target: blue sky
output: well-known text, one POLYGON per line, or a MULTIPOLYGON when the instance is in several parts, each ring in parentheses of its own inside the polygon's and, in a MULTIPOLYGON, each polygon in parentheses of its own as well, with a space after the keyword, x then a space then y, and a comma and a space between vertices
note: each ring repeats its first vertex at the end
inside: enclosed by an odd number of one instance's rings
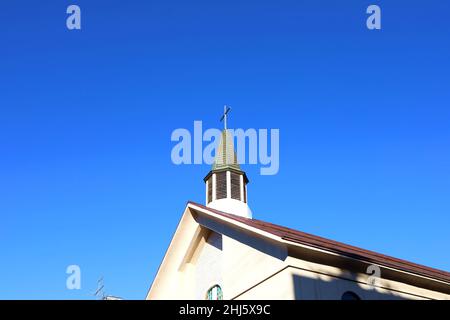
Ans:
POLYGON ((450 28, 448 24, 449 2, 439 0, 423 1, 297 1, 94 1, 76 0, 70 1, 10 1, 0 4, 0 299, 91 299, 98 278, 103 275, 107 293, 130 299, 144 299, 187 201, 204 202, 203 178, 210 169, 207 165, 174 166, 171 161, 171 132, 178 127, 192 130, 194 120, 202 120, 205 128, 220 128, 219 118, 224 104, 233 106, 229 127, 280 129, 280 172, 274 176, 259 176, 259 166, 244 166, 251 181, 248 196, 254 217, 444 270, 450 270, 450 215, 450 28), (82 31, 69 31, 66 27, 66 7, 72 3, 82 7, 82 31), (382 31, 370 31, 365 27, 366 9, 372 3, 382 8, 382 31), (66 290, 66 266, 74 264, 81 266, 82 288, 74 291, 66 290))

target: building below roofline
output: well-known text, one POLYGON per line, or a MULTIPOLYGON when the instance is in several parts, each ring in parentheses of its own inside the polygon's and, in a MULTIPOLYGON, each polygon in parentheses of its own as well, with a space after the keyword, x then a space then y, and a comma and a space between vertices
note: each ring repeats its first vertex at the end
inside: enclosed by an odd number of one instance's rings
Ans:
POLYGON ((310 300, 321 299, 450 299, 450 273, 384 255, 255 219, 251 219, 219 211, 190 201, 186 207, 180 222, 158 272, 148 293, 147 299, 223 299, 227 300, 302 299, 310 300), (370 266, 380 269, 379 278, 374 279, 367 271, 370 266))

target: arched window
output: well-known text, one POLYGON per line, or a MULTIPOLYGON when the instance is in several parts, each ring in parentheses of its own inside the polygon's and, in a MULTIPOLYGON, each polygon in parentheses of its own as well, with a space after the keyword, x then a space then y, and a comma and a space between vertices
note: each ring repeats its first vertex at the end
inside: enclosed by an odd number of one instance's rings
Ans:
POLYGON ((346 292, 342 295, 341 300, 361 300, 359 296, 355 293, 351 291, 348 291, 346 292))
POLYGON ((223 295, 221 287, 218 285, 216 285, 212 287, 207 291, 206 300, 223 300, 223 295))

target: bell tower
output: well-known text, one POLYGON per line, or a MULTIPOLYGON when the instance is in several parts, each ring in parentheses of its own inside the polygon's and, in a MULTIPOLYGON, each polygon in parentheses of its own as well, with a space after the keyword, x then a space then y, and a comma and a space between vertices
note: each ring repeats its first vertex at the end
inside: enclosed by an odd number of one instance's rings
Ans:
POLYGON ((233 136, 231 132, 227 129, 227 116, 231 109, 225 106, 223 115, 221 121, 224 121, 224 129, 222 132, 221 139, 216 154, 212 169, 204 179, 206 186, 206 206, 228 213, 248 218, 252 218, 252 214, 247 203, 247 185, 249 181, 245 172, 241 170, 240 166, 237 161, 237 156, 234 149, 233 136))

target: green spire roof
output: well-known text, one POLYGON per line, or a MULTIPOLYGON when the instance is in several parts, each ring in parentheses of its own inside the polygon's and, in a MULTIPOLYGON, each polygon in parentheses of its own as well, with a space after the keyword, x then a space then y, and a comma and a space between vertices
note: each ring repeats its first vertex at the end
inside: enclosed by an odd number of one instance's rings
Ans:
POLYGON ((234 149, 233 136, 227 129, 222 131, 221 141, 217 150, 216 155, 212 168, 212 170, 218 170, 230 168, 241 171, 240 167, 237 161, 237 156, 234 149))

